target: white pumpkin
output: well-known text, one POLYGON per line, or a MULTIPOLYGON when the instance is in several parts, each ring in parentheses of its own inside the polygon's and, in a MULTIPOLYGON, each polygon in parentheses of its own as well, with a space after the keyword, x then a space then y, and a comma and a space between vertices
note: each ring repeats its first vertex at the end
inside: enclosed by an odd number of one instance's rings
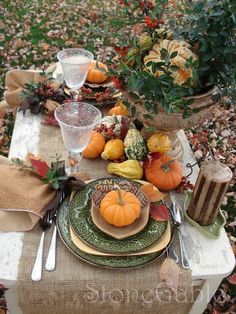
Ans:
MULTIPOLYGON (((168 52, 169 56, 174 52, 178 52, 176 57, 170 59, 171 65, 179 66, 179 69, 175 71, 173 70, 171 71, 171 75, 174 79, 174 83, 178 85, 183 85, 188 79, 193 77, 192 69, 187 67, 186 66, 186 61, 192 57, 192 61, 196 61, 198 58, 196 54, 192 52, 191 45, 184 41, 178 40, 173 40, 165 39, 158 43, 153 46, 152 50, 150 50, 148 55, 144 57, 144 63, 146 67, 149 71, 157 76, 159 76, 164 73, 158 69, 154 74, 152 71, 152 67, 146 64, 151 61, 156 63, 159 62, 164 62, 161 58, 161 51, 164 47, 168 52)), ((190 85, 194 84, 193 80, 190 80, 190 85)))

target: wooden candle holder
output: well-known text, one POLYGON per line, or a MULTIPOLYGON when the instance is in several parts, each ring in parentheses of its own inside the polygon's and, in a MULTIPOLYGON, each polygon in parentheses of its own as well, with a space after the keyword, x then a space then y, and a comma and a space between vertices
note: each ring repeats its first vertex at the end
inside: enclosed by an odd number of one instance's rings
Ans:
POLYGON ((222 203, 230 181, 232 178, 232 172, 228 166, 217 161, 207 161, 201 166, 194 190, 191 197, 189 205, 187 211, 188 216, 197 222, 202 225, 208 225, 212 224, 218 214, 220 208, 222 203))

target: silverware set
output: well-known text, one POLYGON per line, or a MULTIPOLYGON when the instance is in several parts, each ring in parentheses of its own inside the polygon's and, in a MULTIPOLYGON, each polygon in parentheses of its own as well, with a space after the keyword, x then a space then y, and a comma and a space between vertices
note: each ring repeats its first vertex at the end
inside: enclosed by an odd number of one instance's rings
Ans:
MULTIPOLYGON (((181 208, 179 204, 176 202, 171 194, 172 205, 171 206, 171 213, 173 218, 173 222, 175 226, 176 226, 178 230, 179 244, 180 248, 181 264, 184 269, 190 269, 190 265, 188 256, 183 238, 181 232, 180 227, 183 222, 183 213, 181 208)), ((168 249, 169 256, 174 259, 176 263, 179 263, 179 259, 178 256, 175 251, 172 244, 171 244, 168 249)))
MULTIPOLYGON (((45 231, 50 228, 53 223, 54 222, 56 217, 56 213, 51 210, 49 210, 39 222, 39 224, 43 231, 41 236, 37 254, 31 276, 32 281, 40 281, 42 278, 42 268, 44 245, 45 231)), ((55 270, 56 262, 56 244, 57 228, 55 223, 54 229, 48 254, 45 266, 46 270, 51 271, 55 270)))
MULTIPOLYGON (((181 232, 180 227, 183 221, 183 215, 182 210, 180 206, 174 199, 173 195, 171 193, 171 202, 172 202, 170 211, 172 216, 174 226, 176 226, 178 231, 179 242, 180 250, 180 261, 178 256, 173 245, 173 242, 169 245, 168 250, 168 256, 174 260, 177 264, 181 261, 181 264, 184 269, 190 269, 190 265, 184 241, 181 232)), ((40 281, 42 278, 42 265, 43 257, 44 243, 45 233, 47 229, 51 227, 53 223, 56 219, 56 212, 58 211, 49 210, 41 220, 40 220, 39 224, 43 231, 41 236, 37 254, 31 276, 32 281, 40 281)), ((56 224, 55 224, 48 254, 45 265, 45 269, 48 271, 53 271, 56 266, 56 248, 57 228, 56 224)), ((70 201, 73 197, 75 193, 71 192, 70 201)))

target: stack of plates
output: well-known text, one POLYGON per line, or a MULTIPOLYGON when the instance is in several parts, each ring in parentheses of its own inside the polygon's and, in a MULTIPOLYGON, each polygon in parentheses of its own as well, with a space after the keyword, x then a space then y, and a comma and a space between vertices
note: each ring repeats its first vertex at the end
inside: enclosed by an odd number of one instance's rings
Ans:
POLYGON ((84 85, 85 88, 89 88, 91 92, 92 93, 87 93, 82 90, 84 89, 81 89, 81 93, 83 97, 85 100, 89 100, 91 102, 95 105, 108 105, 115 104, 120 96, 121 96, 121 94, 115 87, 112 80, 108 78, 104 83, 96 83, 98 84, 88 82, 86 81, 84 85), (100 103, 97 100, 97 96, 98 94, 102 95, 103 99, 100 103), (110 91, 107 95, 106 91, 110 91))
POLYGON ((115 229, 119 229, 120 235, 122 228, 116 228, 103 231, 100 229, 101 218, 97 221, 92 209, 92 196, 97 186, 102 184, 109 185, 118 185, 125 189, 130 190, 130 185, 133 185, 137 189, 143 182, 129 181, 118 178, 109 178, 96 180, 89 182, 84 190, 77 193, 71 202, 67 198, 60 207, 57 217, 58 230, 61 238, 64 243, 70 251, 80 258, 94 265, 115 268, 125 268, 141 266, 162 256, 165 252, 171 238, 171 229, 170 222, 159 222, 148 217, 146 224, 142 218, 142 214, 135 223, 139 228, 129 225, 132 235, 128 232, 123 238, 119 236, 117 238, 115 229), (139 221, 139 219, 142 226, 140 229, 139 221))

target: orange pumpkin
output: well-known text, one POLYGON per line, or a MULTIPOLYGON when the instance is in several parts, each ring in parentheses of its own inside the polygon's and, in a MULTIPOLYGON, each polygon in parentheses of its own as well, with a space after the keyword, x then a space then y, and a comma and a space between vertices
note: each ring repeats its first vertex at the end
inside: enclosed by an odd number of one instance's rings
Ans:
POLYGON ((104 64, 100 62, 94 61, 93 60, 90 64, 90 66, 87 74, 86 81, 90 82, 91 83, 103 83, 107 78, 107 76, 105 74, 108 70, 107 66, 104 64), (101 68, 105 70, 105 72, 102 71, 98 68, 101 68))
POLYGON ((145 173, 147 181, 148 181, 154 184, 158 189, 163 190, 171 190, 176 188, 180 183, 182 178, 183 172, 182 168, 179 162, 166 155, 164 155, 158 159, 153 159, 151 162, 150 166, 145 168, 145 173))
POLYGON ((86 158, 96 158, 102 153, 105 146, 105 139, 103 135, 95 131, 93 131, 88 145, 83 152, 83 156, 86 158))
POLYGON ((118 102, 113 108, 109 110, 108 114, 111 115, 118 115, 129 116, 129 112, 126 106, 120 101, 118 101, 118 102))
POLYGON ((115 190, 108 192, 102 200, 100 204, 100 213, 103 218, 110 224, 120 227, 126 226, 131 224, 140 216, 141 208, 141 204, 139 200, 133 193, 122 190, 118 189, 120 190, 115 190))

